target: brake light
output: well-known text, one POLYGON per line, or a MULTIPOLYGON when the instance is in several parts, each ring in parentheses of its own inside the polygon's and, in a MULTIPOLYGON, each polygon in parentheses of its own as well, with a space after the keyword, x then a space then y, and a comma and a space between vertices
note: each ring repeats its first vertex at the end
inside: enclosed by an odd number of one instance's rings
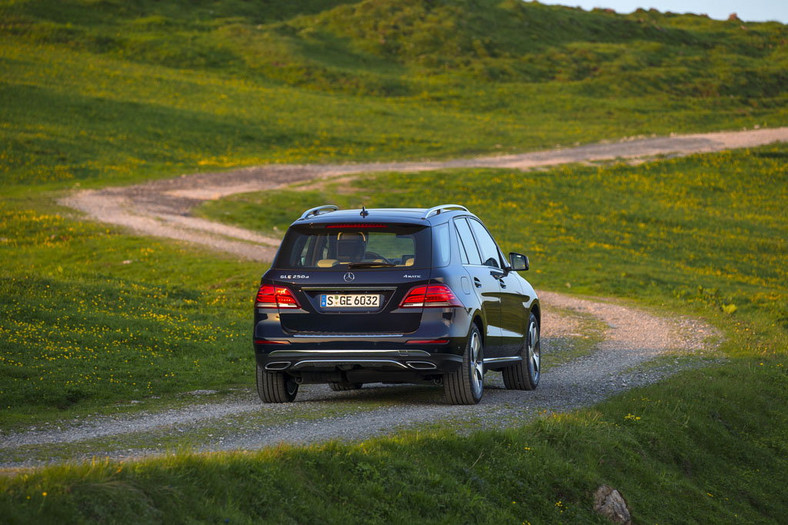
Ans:
POLYGON ((343 223, 341 224, 330 224, 325 227, 328 229, 361 229, 365 230, 370 229, 387 229, 388 225, 384 224, 372 223, 349 223, 347 224, 343 223))
POLYGON ((262 285, 259 289, 256 298, 256 307, 263 308, 278 308, 282 309, 293 308, 300 308, 300 305, 290 289, 286 287, 267 285, 262 285))
POLYGON ((423 285, 412 288, 400 303, 400 308, 409 308, 450 307, 463 307, 463 305, 447 285, 423 285))

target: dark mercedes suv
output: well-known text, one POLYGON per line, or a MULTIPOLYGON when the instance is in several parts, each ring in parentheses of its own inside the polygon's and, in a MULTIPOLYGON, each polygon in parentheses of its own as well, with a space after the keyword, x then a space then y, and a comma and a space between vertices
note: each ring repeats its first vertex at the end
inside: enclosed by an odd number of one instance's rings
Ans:
POLYGON ((427 209, 382 209, 340 210, 335 206, 322 206, 308 210, 289 227, 270 270, 263 275, 255 303, 254 347, 256 356, 258 394, 264 402, 293 402, 300 384, 327 383, 336 391, 360 388, 365 383, 408 383, 429 382, 443 385, 448 402, 455 404, 476 404, 482 398, 484 373, 490 370, 502 371, 506 388, 532 390, 540 379, 540 305, 533 287, 516 272, 528 270, 528 257, 511 252, 507 260, 482 222, 462 205, 443 205, 427 209))

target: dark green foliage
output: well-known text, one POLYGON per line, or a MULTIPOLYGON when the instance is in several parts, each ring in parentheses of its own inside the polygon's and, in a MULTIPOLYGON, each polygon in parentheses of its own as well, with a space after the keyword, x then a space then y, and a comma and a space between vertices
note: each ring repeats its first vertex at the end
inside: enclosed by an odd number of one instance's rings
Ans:
POLYGON ((469 75, 478 82, 602 81, 623 94, 656 92, 695 97, 740 96, 778 96, 786 82, 785 27, 779 24, 744 24, 740 22, 716 22, 702 17, 665 15, 652 11, 623 16, 600 11, 588 12, 519 1, 372 0, 351 2, 280 3, 276 2, 195 2, 187 9, 170 2, 54 2, 33 0, 7 7, 5 32, 31 41, 58 44, 130 60, 182 68, 199 68, 260 75, 279 81, 323 90, 394 96, 418 93, 420 75, 462 74, 452 84, 469 75), (744 89, 731 78, 744 78, 748 88, 744 89))

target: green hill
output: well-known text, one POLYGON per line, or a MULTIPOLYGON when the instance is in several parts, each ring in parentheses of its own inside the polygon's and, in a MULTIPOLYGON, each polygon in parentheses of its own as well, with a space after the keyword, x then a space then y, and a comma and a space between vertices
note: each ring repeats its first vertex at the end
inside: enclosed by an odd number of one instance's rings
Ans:
POLYGON ((788 29, 781 23, 718 22, 704 17, 641 11, 625 16, 599 10, 592 12, 511 0, 308 2, 62 0, 0 1, 0 122, 0 177, 7 184, 126 181, 199 170, 260 163, 437 157, 529 150, 636 135, 784 125, 788 80, 788 29))
POLYGON ((463 0, 459 1, 401 0, 334 1, 286 3, 222 2, 192 2, 188 9, 178 3, 149 1, 123 2, 46 1, 17 2, 5 8, 4 32, 27 41, 50 43, 133 61, 179 68, 219 70, 329 91, 346 90, 362 94, 414 95, 427 78, 440 77, 451 83, 582 82, 637 94, 656 92, 705 97, 728 96, 772 99, 779 96, 788 81, 788 55, 785 42, 788 32, 782 24, 745 24, 739 21, 717 22, 704 17, 639 11, 627 17, 600 10, 592 12, 511 0, 463 0))

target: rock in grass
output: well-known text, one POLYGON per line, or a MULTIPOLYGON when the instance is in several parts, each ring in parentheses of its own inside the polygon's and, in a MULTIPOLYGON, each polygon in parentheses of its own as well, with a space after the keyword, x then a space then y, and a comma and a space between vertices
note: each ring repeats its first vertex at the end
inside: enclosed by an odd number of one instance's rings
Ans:
POLYGON ((594 511, 606 517, 614 523, 619 523, 627 525, 631 525, 631 515, 623 496, 615 489, 607 485, 602 485, 597 490, 594 496, 594 511))

